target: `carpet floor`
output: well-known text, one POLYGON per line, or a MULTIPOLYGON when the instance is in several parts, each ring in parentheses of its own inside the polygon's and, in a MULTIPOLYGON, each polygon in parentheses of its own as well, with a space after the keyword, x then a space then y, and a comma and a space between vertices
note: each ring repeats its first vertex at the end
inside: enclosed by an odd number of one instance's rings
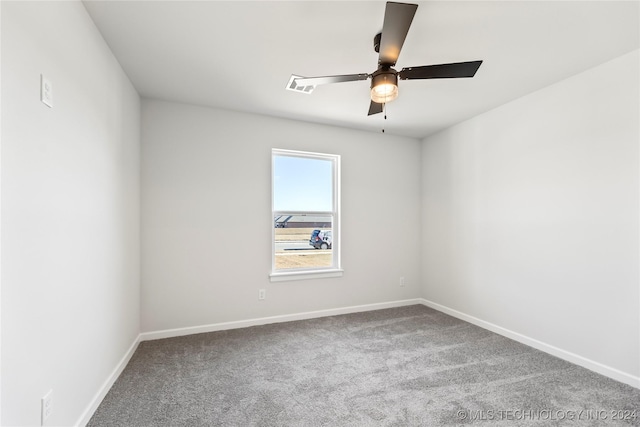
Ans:
POLYGON ((562 426, 640 425, 640 390, 621 383, 427 307, 412 306, 142 342, 130 361, 89 422, 89 426, 443 426, 449 425, 562 426))

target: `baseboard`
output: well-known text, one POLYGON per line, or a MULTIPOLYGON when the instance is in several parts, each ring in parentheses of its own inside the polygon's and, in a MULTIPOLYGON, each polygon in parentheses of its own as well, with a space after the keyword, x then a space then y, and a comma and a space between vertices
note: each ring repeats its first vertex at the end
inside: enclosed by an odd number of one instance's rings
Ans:
POLYGON ((378 310, 382 309, 414 305, 423 303, 421 299, 410 299, 397 301, 354 306, 290 314, 236 321, 218 323, 200 326, 172 329, 150 332, 145 332, 140 335, 140 341, 154 340, 194 334, 211 332, 255 326, 324 317, 345 314, 378 310))
POLYGON ((640 388, 640 378, 584 357, 540 341, 472 316, 434 302, 420 298, 420 303, 426 306, 450 315, 524 344, 603 375, 636 388, 640 388))
POLYGON ((90 403, 74 426, 86 426, 102 401, 124 369, 132 357, 140 342, 140 335, 138 335, 125 354, 94 396, 90 403))

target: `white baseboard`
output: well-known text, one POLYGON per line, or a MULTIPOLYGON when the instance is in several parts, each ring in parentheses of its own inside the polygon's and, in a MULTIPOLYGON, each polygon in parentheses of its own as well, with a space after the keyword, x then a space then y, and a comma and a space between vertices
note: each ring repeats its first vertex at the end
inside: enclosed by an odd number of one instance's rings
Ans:
POLYGON ((426 306, 450 315, 524 344, 585 368, 636 388, 640 388, 640 378, 584 357, 540 341, 472 316, 431 301, 420 298, 420 303, 426 306))
POLYGON ((172 329, 150 332, 145 332, 140 335, 140 341, 144 341, 211 332, 269 324, 324 317, 345 314, 370 311, 419 304, 423 304, 422 299, 409 299, 397 301, 345 307, 292 314, 267 317, 236 321, 218 323, 200 326, 172 329))
POLYGON ((138 335, 117 365, 96 393, 88 406, 75 424, 75 426, 86 426, 102 401, 115 382, 129 362, 140 342, 140 335, 138 335))

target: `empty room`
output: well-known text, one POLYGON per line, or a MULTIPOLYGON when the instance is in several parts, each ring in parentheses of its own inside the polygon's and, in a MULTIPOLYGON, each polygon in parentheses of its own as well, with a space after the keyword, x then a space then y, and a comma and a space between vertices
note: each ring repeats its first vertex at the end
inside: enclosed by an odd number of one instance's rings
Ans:
POLYGON ((426 1, 407 3, 376 1, 2 1, 0 7, 0 422, 1 426, 244 426, 640 425, 640 1, 426 1))

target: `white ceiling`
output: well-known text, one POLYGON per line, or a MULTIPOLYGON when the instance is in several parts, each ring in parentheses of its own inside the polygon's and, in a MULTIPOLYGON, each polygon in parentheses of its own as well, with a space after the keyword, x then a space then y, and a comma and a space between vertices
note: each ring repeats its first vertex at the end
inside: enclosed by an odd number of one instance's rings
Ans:
POLYGON ((290 75, 315 76, 374 72, 378 57, 373 48, 373 37, 382 27, 385 3, 380 1, 282 1, 84 1, 85 7, 141 96, 380 132, 383 127, 389 133, 421 138, 638 48, 640 44, 640 3, 636 1, 613 2, 609 1, 421 1, 396 68, 483 59, 484 63, 473 79, 401 81, 399 99, 387 105, 387 120, 380 114, 368 117, 370 80, 319 86, 309 95, 284 90, 290 75))

